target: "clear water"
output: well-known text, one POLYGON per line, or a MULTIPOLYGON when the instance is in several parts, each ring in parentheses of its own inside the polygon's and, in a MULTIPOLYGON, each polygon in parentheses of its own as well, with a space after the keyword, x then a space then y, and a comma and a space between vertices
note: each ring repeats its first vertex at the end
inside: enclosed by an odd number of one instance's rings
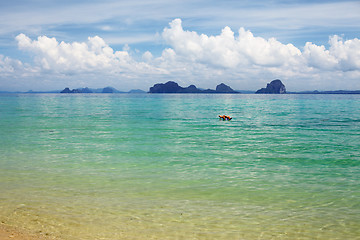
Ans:
POLYGON ((47 235, 61 239, 360 239, 360 95, 220 95, 84 94, 67 95, 55 94, 0 94, 0 221, 6 224, 25 228, 33 232, 47 235), (233 121, 219 121, 218 114, 226 114, 233 117, 233 121))

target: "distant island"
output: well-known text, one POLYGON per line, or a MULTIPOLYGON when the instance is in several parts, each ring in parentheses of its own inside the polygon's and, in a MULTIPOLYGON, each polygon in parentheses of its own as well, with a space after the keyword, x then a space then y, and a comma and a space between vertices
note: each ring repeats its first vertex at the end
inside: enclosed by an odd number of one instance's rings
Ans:
POLYGON ((260 89, 256 91, 246 90, 234 90, 229 86, 223 83, 217 85, 215 89, 207 89, 197 88, 194 84, 187 87, 181 87, 177 83, 173 81, 169 81, 165 83, 159 83, 155 84, 150 88, 148 92, 139 89, 135 89, 128 91, 120 91, 114 88, 109 86, 104 88, 96 88, 96 89, 87 87, 71 89, 68 87, 62 90, 42 91, 34 91, 30 90, 27 92, 19 92, 21 91, 14 92, 4 91, 0 91, 0 93, 4 94, 9 93, 26 93, 30 94, 43 93, 60 93, 64 94, 87 93, 121 93, 125 94, 164 93, 190 93, 195 94, 199 93, 212 94, 276 94, 360 94, 360 90, 344 90, 322 91, 315 90, 313 91, 309 91, 291 92, 287 91, 285 86, 280 79, 276 79, 267 84, 266 87, 260 89))
POLYGON ((256 91, 255 93, 258 94, 284 94, 286 93, 286 89, 284 84, 278 79, 276 79, 267 84, 266 88, 262 88, 256 91))
MULTIPOLYGON (((217 85, 215 90, 211 89, 202 90, 198 88, 194 85, 191 85, 187 87, 180 87, 177 83, 172 81, 169 81, 165 83, 158 83, 151 87, 150 88, 149 93, 210 93, 210 94, 214 93, 218 93, 237 94, 242 92, 233 90, 232 88, 223 83, 217 85)), ((286 93, 286 89, 284 84, 278 78, 270 83, 268 83, 266 88, 262 88, 255 92, 257 94, 282 94, 286 93)))
POLYGON ((150 88, 149 93, 211 93, 217 93, 238 94, 242 93, 251 94, 308 94, 360 94, 360 90, 345 90, 323 91, 311 91, 291 92, 287 92, 286 88, 280 79, 276 79, 267 84, 267 86, 256 91, 243 90, 239 91, 234 90, 230 87, 223 83, 217 85, 215 90, 211 89, 206 89, 206 90, 198 88, 194 85, 191 85, 187 87, 183 87, 179 86, 176 82, 170 81, 163 83, 158 83, 151 87, 150 88))
POLYGON ((176 82, 170 81, 169 81, 164 84, 165 83, 160 83, 156 84, 152 87, 150 87, 149 93, 227 93, 236 94, 241 92, 239 92, 234 90, 230 87, 223 83, 217 85, 215 90, 211 89, 209 89, 203 90, 198 88, 194 85, 191 85, 187 87, 183 87, 179 86, 176 82))
POLYGON ((309 91, 293 92, 288 92, 288 94, 360 94, 360 90, 342 90, 326 91, 320 91, 317 90, 313 91, 309 91))
POLYGON ((134 89, 127 92, 120 91, 112 87, 108 87, 95 89, 91 89, 87 87, 74 89, 70 90, 68 87, 63 90, 59 92, 62 93, 146 93, 145 91, 138 89, 134 89))

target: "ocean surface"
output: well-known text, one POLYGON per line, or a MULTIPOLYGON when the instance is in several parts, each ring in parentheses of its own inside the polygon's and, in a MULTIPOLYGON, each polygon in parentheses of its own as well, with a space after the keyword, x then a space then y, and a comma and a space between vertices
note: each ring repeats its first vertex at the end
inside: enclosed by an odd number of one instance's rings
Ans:
POLYGON ((144 94, 0 94, 0 223, 23 228, 34 233, 60 239, 301 239, 360 239, 360 95, 296 95, 144 94), (218 120, 219 113, 234 117, 231 121, 218 120))

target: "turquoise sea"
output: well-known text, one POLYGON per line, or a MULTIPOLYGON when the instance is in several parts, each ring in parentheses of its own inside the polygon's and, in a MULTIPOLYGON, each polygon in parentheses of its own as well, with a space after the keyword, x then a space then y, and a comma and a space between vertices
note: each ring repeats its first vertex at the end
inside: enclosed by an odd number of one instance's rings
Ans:
POLYGON ((0 94, 0 224, 19 227, 31 232, 58 239, 344 239, 360 239, 360 95, 297 95, 145 94, 0 94), (234 117, 231 121, 218 120, 219 113, 234 117))

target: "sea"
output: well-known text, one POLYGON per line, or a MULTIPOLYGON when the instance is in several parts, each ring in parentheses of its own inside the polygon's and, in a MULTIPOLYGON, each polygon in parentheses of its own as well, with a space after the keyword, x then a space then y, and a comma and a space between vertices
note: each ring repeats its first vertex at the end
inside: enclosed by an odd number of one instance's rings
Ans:
POLYGON ((274 239, 360 239, 360 95, 321 95, 293 94, 271 95, 243 94, 0 94, 0 223, 53 239, 274 239), (220 120, 218 115, 231 115, 232 121, 220 120))

